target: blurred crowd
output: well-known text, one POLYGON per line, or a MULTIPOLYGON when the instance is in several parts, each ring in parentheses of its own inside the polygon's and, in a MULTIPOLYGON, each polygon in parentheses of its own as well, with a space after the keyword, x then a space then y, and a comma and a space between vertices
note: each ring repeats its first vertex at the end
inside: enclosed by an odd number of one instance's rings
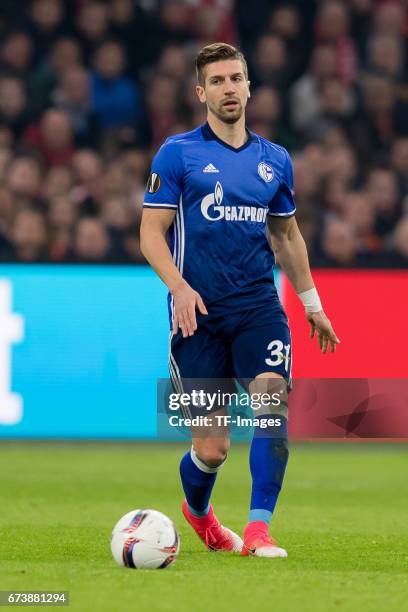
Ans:
POLYGON ((405 267, 408 263, 408 101, 407 68, 408 3, 404 0, 293 0, 287 1, 247 0, 1 0, 0 13, 0 261, 43 262, 141 262, 139 231, 144 189, 152 154, 168 135, 192 129, 205 121, 205 108, 196 100, 193 61, 198 50, 208 42, 223 41, 239 46, 248 59, 252 92, 247 114, 250 129, 286 147, 293 156, 298 219, 314 265, 347 267, 366 266, 405 267))

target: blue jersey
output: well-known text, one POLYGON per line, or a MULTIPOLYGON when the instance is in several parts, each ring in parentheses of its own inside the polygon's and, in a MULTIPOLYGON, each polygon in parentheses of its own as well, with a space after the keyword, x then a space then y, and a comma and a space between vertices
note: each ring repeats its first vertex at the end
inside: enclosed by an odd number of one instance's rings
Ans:
POLYGON ((175 263, 184 279, 200 294, 210 314, 222 315, 261 305, 267 301, 279 303, 273 276, 274 256, 267 239, 266 226, 268 216, 289 217, 295 213, 292 164, 287 150, 249 131, 247 143, 236 149, 218 138, 207 123, 190 132, 173 136, 167 139, 154 158, 145 194, 144 207, 173 210, 177 213, 169 232, 169 245, 175 263))

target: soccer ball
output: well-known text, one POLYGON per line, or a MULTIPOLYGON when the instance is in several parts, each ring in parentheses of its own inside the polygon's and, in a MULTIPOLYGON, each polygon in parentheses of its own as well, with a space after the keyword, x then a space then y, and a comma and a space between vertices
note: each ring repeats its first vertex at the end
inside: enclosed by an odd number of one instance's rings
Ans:
POLYGON ((153 569, 166 568, 174 562, 178 554, 180 546, 180 539, 173 522, 165 515, 158 511, 150 509, 136 509, 125 514, 116 524, 112 532, 111 549, 115 561, 122 566, 138 569, 153 569))

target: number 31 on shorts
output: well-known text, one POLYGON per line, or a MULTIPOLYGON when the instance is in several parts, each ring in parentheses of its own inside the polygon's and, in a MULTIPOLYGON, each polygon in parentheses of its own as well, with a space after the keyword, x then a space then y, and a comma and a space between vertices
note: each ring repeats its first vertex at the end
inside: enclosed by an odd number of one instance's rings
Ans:
POLYGON ((290 344, 284 345, 282 341, 278 339, 274 339, 268 344, 267 349, 269 353, 269 357, 265 359, 266 364, 273 367, 279 366, 283 361, 286 373, 289 369, 290 359, 290 344))

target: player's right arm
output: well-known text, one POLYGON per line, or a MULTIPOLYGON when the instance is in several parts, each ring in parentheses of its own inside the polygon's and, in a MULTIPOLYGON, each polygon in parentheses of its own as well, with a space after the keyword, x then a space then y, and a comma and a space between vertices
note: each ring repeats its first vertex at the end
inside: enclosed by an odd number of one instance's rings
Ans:
POLYGON ((141 251, 149 263, 166 285, 173 296, 174 302, 173 333, 177 333, 179 326, 182 331, 183 337, 192 336, 197 327, 195 311, 197 307, 202 314, 208 314, 201 297, 183 278, 174 263, 166 238, 167 232, 175 217, 174 211, 162 210, 153 210, 146 207, 143 212, 140 234, 141 246, 141 251))
POLYGON ((184 337, 193 335, 197 328, 196 315, 196 307, 203 314, 208 314, 201 297, 183 278, 173 260, 167 241, 167 232, 174 220, 180 198, 184 171, 179 149, 175 143, 167 143, 162 146, 153 160, 152 169, 148 182, 145 197, 140 233, 141 249, 143 254, 152 267, 167 286, 174 299, 173 320, 173 332, 177 333, 179 326, 184 337))

